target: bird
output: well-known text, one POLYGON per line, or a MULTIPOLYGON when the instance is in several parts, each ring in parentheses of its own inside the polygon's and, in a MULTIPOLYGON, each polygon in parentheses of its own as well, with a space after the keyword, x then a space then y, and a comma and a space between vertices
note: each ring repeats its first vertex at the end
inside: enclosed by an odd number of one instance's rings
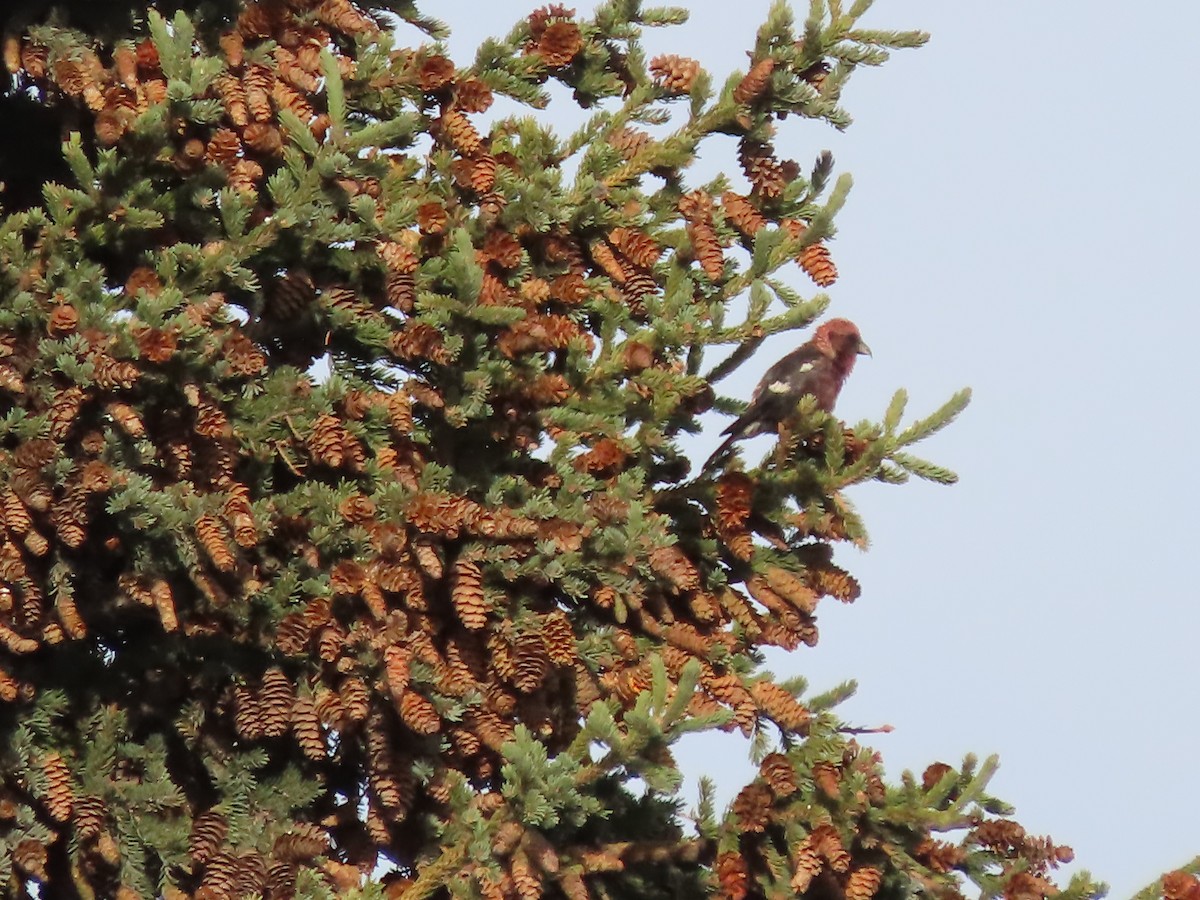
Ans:
POLYGON ((842 318, 834 318, 819 326, 809 340, 773 364, 765 373, 753 392, 747 408, 722 433, 726 438, 703 465, 702 472, 724 456, 736 441, 775 431, 781 423, 794 413, 802 396, 813 395, 820 410, 831 412, 843 385, 859 355, 872 355, 854 322, 842 318))

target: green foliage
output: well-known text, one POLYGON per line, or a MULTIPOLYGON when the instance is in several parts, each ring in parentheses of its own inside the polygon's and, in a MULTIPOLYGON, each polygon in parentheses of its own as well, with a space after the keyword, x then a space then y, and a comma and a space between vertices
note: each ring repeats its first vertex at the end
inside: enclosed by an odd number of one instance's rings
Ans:
MULTIPOLYGON (((441 41, 446 28, 406 1, 258 0, 246 3, 74 5, 9 23, 12 108, 37 104, 61 157, 16 168, 11 136, 0 137, 0 181, 22 172, 22 188, 0 192, 0 762, 0 895, 109 897, 619 898, 960 895, 964 876, 988 895, 1047 896, 1064 850, 1024 834, 986 789, 995 764, 938 767, 888 788, 879 759, 837 715, 852 683, 810 697, 802 679, 781 683, 763 669, 764 648, 814 644, 820 599, 855 600, 860 586, 832 560, 837 542, 867 540, 845 490, 867 482, 956 477, 910 451, 961 413, 968 391, 907 426, 902 390, 879 421, 847 425, 806 397, 761 462, 697 472, 686 452, 705 412, 741 409, 715 389, 773 334, 806 331, 832 302, 825 289, 837 276, 827 247, 852 183, 823 152, 808 169, 777 154, 778 121, 793 116, 846 127, 840 94, 851 73, 925 37, 862 27, 868 3, 812 2, 803 21, 777 2, 757 35, 748 71, 715 76, 682 55, 646 59, 641 29, 682 23, 686 10, 610 0, 588 17, 543 6, 458 69, 438 43, 399 48, 384 24, 399 18, 441 41), (760 771, 722 814, 704 784, 693 824, 685 825, 676 747, 689 734, 738 730, 760 771), (558 135, 539 115, 487 116, 495 94, 542 110, 556 81, 588 115, 574 134, 558 135), (696 154, 723 136, 737 141, 737 161, 709 184, 692 184, 696 154)), ((1063 895, 1083 898, 1096 889, 1082 876, 1063 895)))

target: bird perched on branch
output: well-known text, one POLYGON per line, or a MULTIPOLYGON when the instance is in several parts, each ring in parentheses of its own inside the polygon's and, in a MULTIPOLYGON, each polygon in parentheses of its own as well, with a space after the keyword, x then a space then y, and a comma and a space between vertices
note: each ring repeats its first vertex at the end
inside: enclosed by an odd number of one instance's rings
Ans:
POLYGON ((744 412, 721 433, 728 436, 706 462, 703 469, 707 469, 725 454, 736 441, 766 433, 777 431, 779 424, 794 413, 802 396, 813 395, 819 408, 830 413, 858 355, 871 352, 854 323, 842 318, 834 318, 818 327, 810 340, 782 358, 768 369, 754 390, 749 404, 744 412))

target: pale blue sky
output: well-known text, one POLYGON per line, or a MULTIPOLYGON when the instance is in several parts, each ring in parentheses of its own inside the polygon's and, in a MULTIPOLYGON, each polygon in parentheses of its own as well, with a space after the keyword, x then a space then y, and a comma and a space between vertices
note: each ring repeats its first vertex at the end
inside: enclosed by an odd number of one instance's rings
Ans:
MULTIPOLYGON (((831 248, 843 276, 831 290, 834 312, 856 319, 875 353, 852 376, 838 407, 847 420, 880 416, 895 387, 908 388, 913 412, 927 412, 964 384, 975 389, 974 402, 957 424, 921 448, 963 476, 958 487, 866 485, 852 493, 875 541, 869 554, 841 553, 865 586, 853 608, 823 607, 821 646, 771 661, 776 671, 803 673, 817 689, 854 676, 861 692, 843 711, 860 724, 891 723, 897 731, 873 739, 894 774, 971 751, 1002 755, 994 791, 1014 804, 1024 825, 1075 847, 1078 859, 1122 897, 1200 851, 1200 789, 1197 654, 1200 604, 1194 578, 1200 474, 1196 458, 1200 315, 1195 270, 1200 184, 1195 172, 1200 57, 1189 43, 1200 30, 1200 3, 1190 0, 1153 3, 929 0, 877 0, 870 25, 930 30, 931 44, 856 75, 843 99, 857 122, 846 132, 788 125, 780 150, 806 162, 826 146, 857 182, 831 248)), ((691 23, 653 34, 651 46, 697 57, 719 76, 742 67, 769 0, 690 3, 691 23)), ((484 36, 501 33, 537 3, 442 0, 426 6, 456 29, 450 46, 464 62, 484 36)), ((708 770, 733 791, 743 747, 731 740, 685 759, 690 773, 708 770)), ((762 370, 791 346, 770 345, 724 388, 744 397, 762 370)), ((711 450, 721 422, 715 421, 694 455, 711 450)))

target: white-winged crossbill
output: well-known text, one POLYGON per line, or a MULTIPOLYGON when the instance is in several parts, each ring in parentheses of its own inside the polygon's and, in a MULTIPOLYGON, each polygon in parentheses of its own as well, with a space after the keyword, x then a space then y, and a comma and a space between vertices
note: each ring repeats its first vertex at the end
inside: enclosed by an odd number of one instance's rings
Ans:
POLYGON ((870 349, 863 340, 856 325, 847 319, 835 318, 818 327, 810 340, 776 362, 766 372, 754 390, 749 404, 743 413, 721 433, 728 436, 704 465, 705 469, 723 456, 736 441, 766 433, 778 431, 779 425, 794 413, 802 396, 813 395, 819 408, 830 413, 846 379, 860 354, 870 355, 870 349))

